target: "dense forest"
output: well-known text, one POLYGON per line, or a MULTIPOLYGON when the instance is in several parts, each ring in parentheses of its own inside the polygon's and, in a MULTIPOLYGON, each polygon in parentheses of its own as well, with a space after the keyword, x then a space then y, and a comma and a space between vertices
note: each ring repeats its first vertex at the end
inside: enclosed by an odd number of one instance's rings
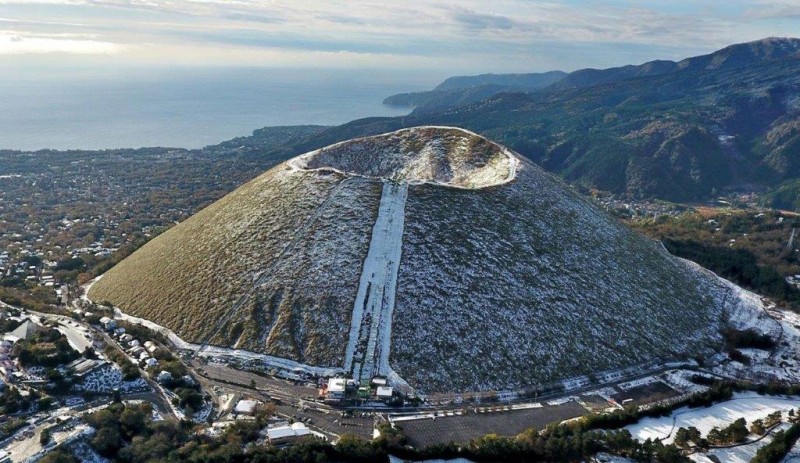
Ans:
POLYGON ((673 254, 693 261, 729 280, 743 287, 772 298, 796 310, 800 310, 800 290, 786 281, 786 277, 800 273, 800 243, 795 243, 793 237, 800 226, 800 220, 796 215, 770 211, 701 208, 683 213, 675 217, 641 218, 628 219, 628 223, 645 234, 661 241, 667 250, 673 254))

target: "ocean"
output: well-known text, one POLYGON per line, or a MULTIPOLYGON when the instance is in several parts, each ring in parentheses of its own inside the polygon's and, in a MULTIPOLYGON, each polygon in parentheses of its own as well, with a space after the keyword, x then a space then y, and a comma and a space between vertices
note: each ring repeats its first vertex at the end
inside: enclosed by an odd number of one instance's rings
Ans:
POLYGON ((0 149, 95 149, 156 146, 195 148, 217 143, 238 136, 249 135, 253 130, 266 126, 311 124, 334 125, 365 117, 403 115, 411 110, 383 106, 381 101, 391 94, 432 88, 442 78, 421 73, 389 71, 300 70, 251 68, 201 69, 173 69, 128 70, 96 75, 90 72, 58 72, 16 73, 0 77, 0 149))

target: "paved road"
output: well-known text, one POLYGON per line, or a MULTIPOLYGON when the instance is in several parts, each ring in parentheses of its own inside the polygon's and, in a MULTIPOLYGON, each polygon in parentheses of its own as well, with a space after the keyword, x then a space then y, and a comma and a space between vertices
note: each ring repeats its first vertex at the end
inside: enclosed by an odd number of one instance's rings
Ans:
POLYGON ((255 373, 236 369, 222 365, 212 363, 204 364, 195 360, 189 365, 200 375, 210 380, 222 383, 221 386, 234 385, 245 387, 252 393, 251 385, 255 384, 256 388, 265 391, 271 396, 287 403, 297 405, 303 397, 312 400, 317 397, 318 389, 296 384, 289 381, 259 375, 255 373))
MULTIPOLYGON (((151 389, 151 392, 129 394, 124 397, 129 398, 133 395, 143 395, 149 398, 143 399, 153 402, 160 411, 170 417, 176 419, 178 418, 172 406, 169 398, 164 396, 163 392, 160 386, 155 383, 146 373, 140 371, 143 379, 147 382, 151 389)), ((97 331, 104 340, 106 344, 124 355, 128 358, 128 356, 112 338, 106 333, 101 331, 97 331)))

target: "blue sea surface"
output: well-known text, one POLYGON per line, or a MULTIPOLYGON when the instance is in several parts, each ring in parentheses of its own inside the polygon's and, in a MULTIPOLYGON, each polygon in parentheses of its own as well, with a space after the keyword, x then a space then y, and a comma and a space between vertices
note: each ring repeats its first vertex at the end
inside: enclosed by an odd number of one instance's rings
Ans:
POLYGON ((428 89, 434 86, 441 76, 391 71, 300 70, 248 68, 171 69, 133 70, 98 76, 88 73, 37 73, 34 77, 21 74, 0 76, 0 149, 94 149, 153 146, 195 148, 217 143, 238 136, 249 135, 253 130, 266 126, 311 124, 332 125, 370 116, 394 116, 406 114, 411 110, 384 106, 381 102, 385 97, 395 93, 428 89))

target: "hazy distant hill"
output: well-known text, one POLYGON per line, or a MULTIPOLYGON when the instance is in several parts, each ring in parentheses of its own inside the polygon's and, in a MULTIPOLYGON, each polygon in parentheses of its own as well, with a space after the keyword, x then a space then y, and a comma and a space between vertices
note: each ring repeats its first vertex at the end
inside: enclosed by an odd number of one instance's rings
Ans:
POLYGON ((710 54, 685 59, 678 62, 663 60, 657 60, 638 65, 633 65, 604 69, 584 69, 573 72, 553 84, 552 89, 562 89, 594 86, 631 78, 653 76, 679 71, 722 70, 730 70, 749 66, 759 62, 797 57, 800 52, 800 40, 789 38, 769 38, 759 41, 732 45, 710 54))
POLYGON ((512 74, 485 74, 474 76, 455 76, 447 79, 430 91, 397 94, 386 98, 384 104, 395 106, 404 106, 415 107, 418 112, 430 112, 450 107, 477 102, 502 92, 522 92, 540 89, 552 84, 568 74, 561 71, 552 71, 544 73, 512 74))
POLYGON ((541 88, 565 77, 567 73, 560 71, 552 71, 543 73, 503 74, 484 74, 472 76, 456 76, 448 78, 433 89, 436 90, 456 90, 489 85, 511 87, 521 89, 532 89, 541 88))

